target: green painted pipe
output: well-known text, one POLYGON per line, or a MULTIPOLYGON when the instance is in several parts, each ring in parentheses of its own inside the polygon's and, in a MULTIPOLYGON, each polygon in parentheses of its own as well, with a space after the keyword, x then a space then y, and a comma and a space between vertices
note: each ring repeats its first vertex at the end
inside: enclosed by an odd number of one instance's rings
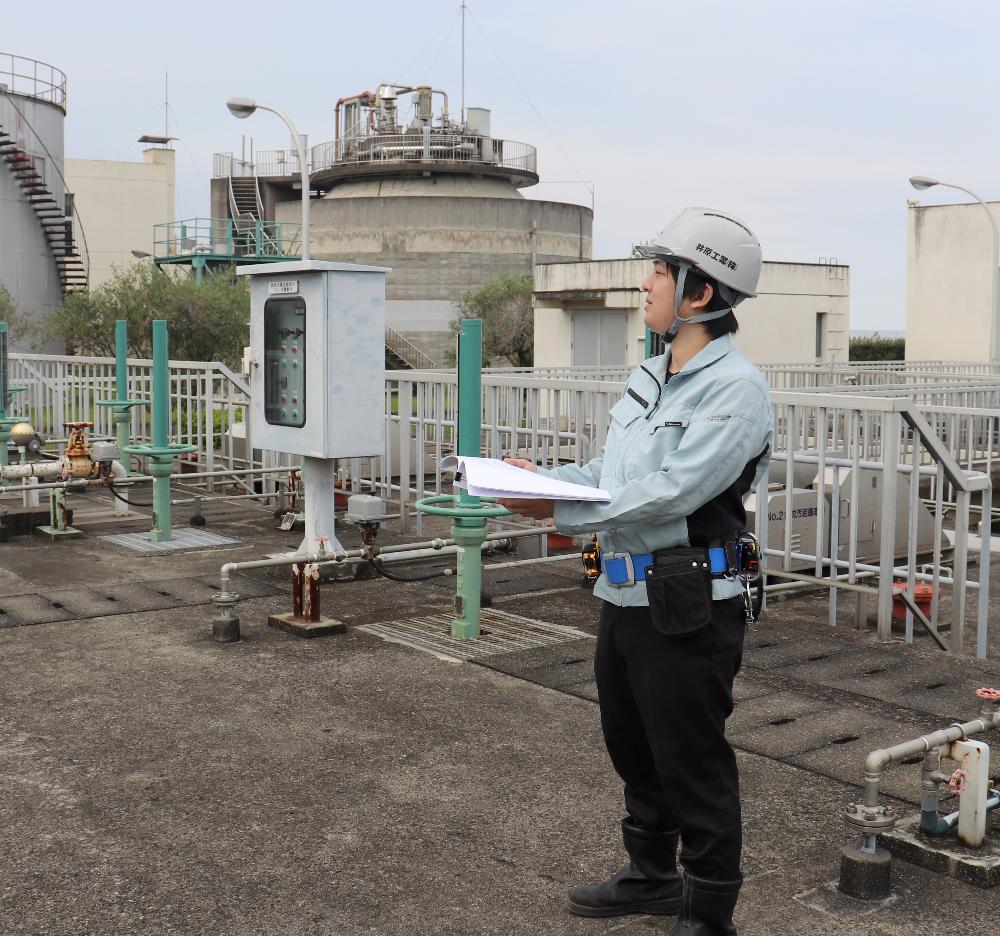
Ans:
POLYGON ((117 320, 115 330, 116 370, 116 393, 118 401, 125 401, 128 397, 127 335, 127 320, 117 320))
MULTIPOLYGON (((152 444, 154 448, 165 449, 168 445, 169 413, 170 408, 168 343, 167 324, 165 320, 153 320, 152 328, 153 369, 152 374, 152 444)), ((149 458, 149 473, 154 476, 153 491, 153 527, 150 536, 152 542, 168 541, 172 538, 170 478, 173 459, 172 455, 154 455, 149 458)))
POLYGON ((170 403, 169 388, 169 368, 167 322, 163 320, 153 320, 152 327, 153 367, 152 378, 152 444, 159 449, 168 445, 169 410, 170 403))
MULTIPOLYGON (((458 340, 458 410, 456 451, 461 456, 480 456, 481 416, 482 334, 482 320, 464 319, 458 340)), ((460 503, 478 503, 478 499, 462 490, 460 494, 460 503)))
MULTIPOLYGON (((453 519, 452 535, 458 548, 456 570, 456 618, 452 621, 451 633, 454 638, 461 639, 480 637, 480 615, 482 562, 481 553, 486 534, 486 519, 457 516, 453 519)), ((481 320, 464 319, 458 341, 458 409, 456 451, 459 455, 480 457, 481 432, 482 324, 481 320)), ((480 500, 462 489, 459 493, 459 507, 479 507, 480 500)))

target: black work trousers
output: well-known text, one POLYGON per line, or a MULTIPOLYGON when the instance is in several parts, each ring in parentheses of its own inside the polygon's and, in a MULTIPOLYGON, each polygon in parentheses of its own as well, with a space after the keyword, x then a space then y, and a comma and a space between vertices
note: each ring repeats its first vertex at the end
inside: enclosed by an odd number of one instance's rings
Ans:
POLYGON ((743 600, 739 597, 713 602, 711 624, 687 636, 665 636, 653 627, 648 606, 620 607, 603 601, 595 660, 602 727, 611 761, 625 784, 625 806, 634 823, 655 830, 681 830, 681 861, 692 875, 716 881, 738 880, 742 839, 739 781, 734 752, 724 734, 725 722, 733 708, 732 684, 742 660, 745 623, 743 600))

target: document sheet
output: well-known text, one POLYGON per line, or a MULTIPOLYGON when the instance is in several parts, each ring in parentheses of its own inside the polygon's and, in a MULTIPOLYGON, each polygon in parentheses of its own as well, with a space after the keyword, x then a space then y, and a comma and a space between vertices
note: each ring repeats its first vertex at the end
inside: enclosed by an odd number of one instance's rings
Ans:
POLYGON ((603 489, 561 481, 509 464, 497 459, 466 456, 449 455, 442 459, 440 466, 442 470, 455 472, 454 484, 474 496, 519 499, 541 499, 585 501, 606 503, 612 500, 611 495, 603 489))

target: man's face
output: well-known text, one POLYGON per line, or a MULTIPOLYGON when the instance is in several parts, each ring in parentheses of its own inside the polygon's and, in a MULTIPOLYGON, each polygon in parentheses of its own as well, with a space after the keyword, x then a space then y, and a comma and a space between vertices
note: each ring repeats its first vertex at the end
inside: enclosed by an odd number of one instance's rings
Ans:
POLYGON ((644 309, 644 323, 655 333, 663 336, 674 322, 675 280, 673 269, 661 260, 653 260, 651 271, 641 287, 646 294, 644 309))

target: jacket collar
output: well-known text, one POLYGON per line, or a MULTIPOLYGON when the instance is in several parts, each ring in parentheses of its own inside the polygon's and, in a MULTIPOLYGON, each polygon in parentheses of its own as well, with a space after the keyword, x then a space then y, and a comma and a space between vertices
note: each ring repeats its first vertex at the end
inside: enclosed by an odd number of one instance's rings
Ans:
MULTIPOLYGON (((734 349, 730 335, 726 334, 711 341, 682 367, 678 375, 686 375, 697 371, 712 364, 726 355, 734 349)), ((661 383, 665 379, 670 360, 671 350, 669 344, 663 354, 646 362, 645 366, 661 383)))

